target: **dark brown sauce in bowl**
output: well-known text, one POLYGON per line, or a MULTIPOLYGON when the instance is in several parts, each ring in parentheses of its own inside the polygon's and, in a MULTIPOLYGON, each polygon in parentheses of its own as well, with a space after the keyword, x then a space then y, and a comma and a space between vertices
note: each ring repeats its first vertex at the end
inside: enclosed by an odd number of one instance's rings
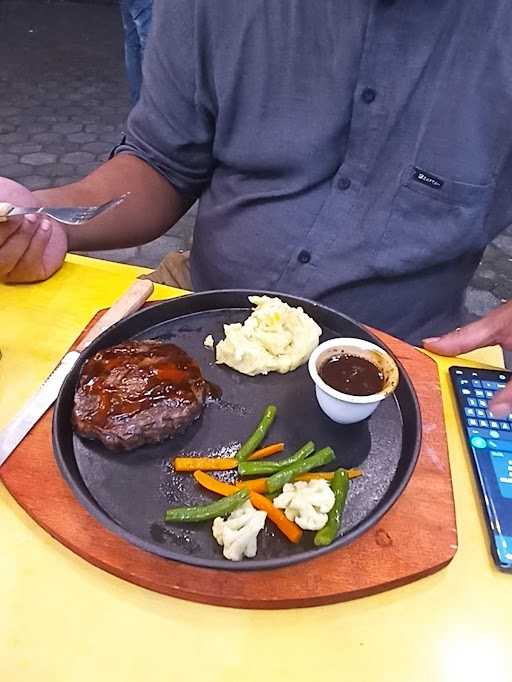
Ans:
POLYGON ((330 387, 344 394, 360 396, 368 396, 381 392, 384 387, 384 376, 381 370, 368 360, 358 356, 341 353, 332 356, 321 365, 318 371, 320 378, 330 387))

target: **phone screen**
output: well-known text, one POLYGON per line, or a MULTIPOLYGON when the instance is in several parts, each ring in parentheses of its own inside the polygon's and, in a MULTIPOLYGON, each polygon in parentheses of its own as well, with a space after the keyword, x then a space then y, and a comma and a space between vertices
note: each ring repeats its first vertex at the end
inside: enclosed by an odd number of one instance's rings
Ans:
POLYGON ((506 385, 512 376, 512 372, 462 367, 450 367, 450 374, 455 391, 460 415, 468 447, 479 485, 491 541, 491 547, 495 561, 500 568, 512 570, 512 414, 501 418, 494 417, 488 406, 495 393, 506 385))

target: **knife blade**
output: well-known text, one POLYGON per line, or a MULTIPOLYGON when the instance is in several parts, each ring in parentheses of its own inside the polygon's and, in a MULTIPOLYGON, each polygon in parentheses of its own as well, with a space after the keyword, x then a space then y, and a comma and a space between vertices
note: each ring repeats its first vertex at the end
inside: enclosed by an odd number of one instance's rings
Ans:
POLYGON ((63 382, 77 361, 81 353, 94 339, 111 326, 122 319, 140 308, 152 293, 154 286, 150 280, 136 280, 112 305, 90 329, 77 345, 76 350, 70 351, 66 354, 37 391, 32 395, 21 409, 0 433, 0 467, 37 422, 56 400, 63 382))

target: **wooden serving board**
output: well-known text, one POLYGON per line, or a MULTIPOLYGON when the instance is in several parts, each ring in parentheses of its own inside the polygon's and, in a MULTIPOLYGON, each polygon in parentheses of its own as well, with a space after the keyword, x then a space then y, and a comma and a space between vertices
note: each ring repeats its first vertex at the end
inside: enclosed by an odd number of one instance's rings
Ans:
POLYGON ((402 585, 432 573, 450 563, 457 549, 456 523, 438 372, 432 360, 409 345, 380 332, 372 330, 392 349, 408 371, 419 398, 423 427, 422 447, 416 468, 406 489, 392 509, 370 530, 351 544, 303 563, 268 571, 224 571, 196 567, 162 558, 139 549, 104 528, 78 503, 59 472, 53 455, 51 439, 52 410, 48 411, 0 469, 0 477, 16 500, 34 520, 60 542, 87 561, 119 577, 155 591, 181 598, 210 604, 246 608, 292 608, 326 604, 361 597, 402 585))

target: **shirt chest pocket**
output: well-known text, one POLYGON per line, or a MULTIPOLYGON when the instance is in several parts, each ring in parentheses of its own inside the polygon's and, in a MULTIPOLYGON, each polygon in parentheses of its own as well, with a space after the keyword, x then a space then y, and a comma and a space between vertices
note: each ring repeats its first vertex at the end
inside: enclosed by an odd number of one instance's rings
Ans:
POLYGON ((493 196, 494 183, 478 185, 454 181, 411 166, 406 168, 402 176, 400 185, 393 199, 390 213, 377 256, 377 267, 379 274, 398 275, 433 266, 456 258, 466 253, 481 251, 495 235, 486 234, 485 224, 493 196))

